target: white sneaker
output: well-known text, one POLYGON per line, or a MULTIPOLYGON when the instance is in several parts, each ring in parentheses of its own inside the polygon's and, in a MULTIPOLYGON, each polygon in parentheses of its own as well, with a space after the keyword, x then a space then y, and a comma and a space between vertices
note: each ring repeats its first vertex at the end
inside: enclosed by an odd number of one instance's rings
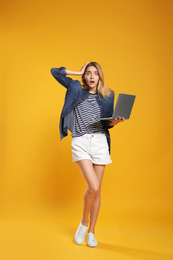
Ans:
POLYGON ((81 220, 78 228, 75 234, 75 240, 76 244, 80 245, 84 242, 87 229, 88 229, 88 226, 86 226, 82 225, 81 220))
POLYGON ((90 232, 89 234, 88 232, 87 241, 87 245, 90 247, 95 247, 99 244, 98 243, 95 238, 95 235, 94 234, 90 232))

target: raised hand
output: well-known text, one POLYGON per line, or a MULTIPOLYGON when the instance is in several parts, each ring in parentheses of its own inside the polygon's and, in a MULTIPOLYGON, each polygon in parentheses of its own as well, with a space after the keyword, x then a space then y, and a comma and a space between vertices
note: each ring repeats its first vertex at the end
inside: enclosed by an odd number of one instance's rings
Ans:
POLYGON ((81 75, 84 73, 85 69, 86 66, 88 66, 86 65, 90 63, 90 61, 86 63, 82 66, 82 67, 80 71, 81 75))

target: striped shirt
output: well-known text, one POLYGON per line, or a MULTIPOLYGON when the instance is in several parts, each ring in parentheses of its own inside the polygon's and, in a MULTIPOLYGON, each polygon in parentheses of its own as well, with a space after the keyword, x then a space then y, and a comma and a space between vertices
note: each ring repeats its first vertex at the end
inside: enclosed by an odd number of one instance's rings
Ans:
POLYGON ((85 134, 96 133, 104 133, 104 130, 101 123, 99 119, 100 117, 100 108, 96 99, 98 95, 89 93, 89 95, 87 99, 77 105, 74 109, 74 124, 73 126, 72 137, 76 137, 81 136, 85 134))

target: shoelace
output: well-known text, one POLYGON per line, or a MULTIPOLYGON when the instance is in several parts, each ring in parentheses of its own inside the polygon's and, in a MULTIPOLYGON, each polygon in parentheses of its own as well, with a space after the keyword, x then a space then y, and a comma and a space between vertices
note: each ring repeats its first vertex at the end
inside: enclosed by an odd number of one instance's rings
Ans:
POLYGON ((85 228, 82 226, 81 226, 79 230, 78 235, 83 238, 85 236, 86 232, 85 228))
POLYGON ((95 242, 96 240, 94 235, 91 236, 91 234, 89 240, 92 240, 90 241, 95 242))

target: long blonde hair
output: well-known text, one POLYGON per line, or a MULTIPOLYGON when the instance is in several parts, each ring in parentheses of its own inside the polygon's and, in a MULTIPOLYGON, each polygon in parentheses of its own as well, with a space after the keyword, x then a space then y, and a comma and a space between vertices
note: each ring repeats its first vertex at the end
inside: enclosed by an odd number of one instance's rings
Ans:
POLYGON ((85 73, 88 67, 93 66, 97 69, 99 76, 99 80, 97 88, 98 95, 102 95, 105 99, 109 97, 113 92, 112 90, 105 85, 104 77, 102 69, 100 65, 96 62, 91 62, 89 63, 88 63, 83 74, 82 75, 82 88, 85 89, 89 89, 86 83, 86 81, 84 77, 85 75, 85 73))

